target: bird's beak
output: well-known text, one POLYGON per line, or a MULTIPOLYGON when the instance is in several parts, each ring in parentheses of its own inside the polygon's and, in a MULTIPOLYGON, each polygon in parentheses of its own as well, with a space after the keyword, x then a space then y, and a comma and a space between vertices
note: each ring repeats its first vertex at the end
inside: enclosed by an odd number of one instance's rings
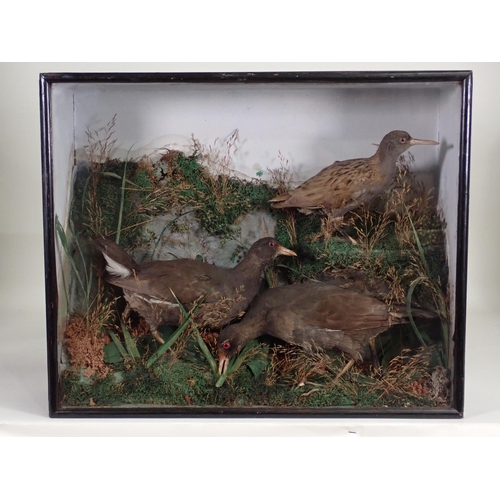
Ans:
POLYGON ((219 375, 223 375, 226 371, 228 367, 230 359, 225 353, 221 353, 219 356, 219 360, 218 369, 219 375))
POLYGON ((431 140, 424 140, 411 138, 410 141, 409 140, 411 146, 418 145, 438 145, 441 143, 431 140))
POLYGON ((297 256, 297 254, 293 251, 283 246, 279 246, 277 253, 277 255, 293 256, 297 256))

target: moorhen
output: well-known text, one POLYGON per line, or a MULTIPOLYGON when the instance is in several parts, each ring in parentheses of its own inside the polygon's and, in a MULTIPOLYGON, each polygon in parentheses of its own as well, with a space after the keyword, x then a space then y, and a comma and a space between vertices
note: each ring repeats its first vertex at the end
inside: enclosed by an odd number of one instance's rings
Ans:
POLYGON ((353 159, 336 162, 325 168, 292 191, 269 200, 273 208, 299 208, 302 213, 310 213, 315 210, 324 209, 334 218, 342 217, 346 213, 357 208, 363 203, 368 203, 388 188, 392 183, 396 173, 396 162, 399 156, 412 146, 417 145, 439 145, 437 141, 414 139, 407 132, 395 130, 388 133, 382 140, 375 154, 369 158, 353 159))
POLYGON ((262 271, 279 255, 296 256, 295 252, 284 247, 274 238, 263 238, 253 244, 243 260, 235 268, 223 268, 193 259, 157 260, 140 265, 118 245, 109 238, 101 237, 96 240, 96 245, 106 260, 107 282, 122 288, 124 296, 130 308, 136 311, 148 322, 152 334, 159 342, 164 343, 157 330, 161 324, 179 325, 183 319, 177 300, 189 311, 195 302, 206 295, 194 318, 198 325, 213 328, 220 328, 243 314, 259 291, 262 271))
MULTIPOLYGON (((334 285, 319 282, 311 283, 307 282, 268 289, 255 300, 241 322, 232 324, 223 329, 218 339, 219 373, 223 374, 227 369, 229 360, 250 341, 264 334, 268 334, 309 351, 316 351, 337 349, 347 354, 352 359, 336 378, 341 377, 355 361, 361 361, 366 347, 377 335, 388 329, 391 325, 408 321, 406 307, 401 306, 391 310, 387 304, 377 299, 361 293, 344 289, 334 285)), ((422 310, 411 310, 415 317, 435 318, 435 313, 422 310)))

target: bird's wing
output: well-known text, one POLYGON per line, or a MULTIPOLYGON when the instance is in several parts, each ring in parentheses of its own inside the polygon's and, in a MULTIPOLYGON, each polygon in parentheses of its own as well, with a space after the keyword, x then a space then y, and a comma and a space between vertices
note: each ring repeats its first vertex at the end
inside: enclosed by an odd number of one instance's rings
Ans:
POLYGON ((381 183, 377 178, 381 176, 370 159, 356 159, 352 160, 339 161, 325 168, 289 193, 287 198, 283 195, 272 200, 279 202, 274 204, 275 208, 294 207, 313 209, 324 208, 331 210, 344 210, 340 215, 357 206, 366 198, 367 194, 372 188, 381 183))
POLYGON ((381 301, 370 296, 348 290, 332 285, 312 283, 285 287, 281 293, 275 292, 278 300, 269 301, 270 306, 277 310, 281 307, 285 307, 293 319, 312 326, 348 332, 363 329, 377 328, 389 325, 390 317, 387 305, 381 301))
POLYGON ((188 304, 193 302, 220 285, 221 280, 217 273, 220 269, 205 263, 190 259, 181 259, 168 261, 155 261, 145 264, 129 278, 111 281, 113 284, 134 292, 144 293, 158 298, 172 300, 171 289, 181 303, 188 304))
POLYGON ((334 330, 341 330, 345 332, 352 332, 362 330, 369 330, 390 326, 390 316, 386 304, 372 297, 347 290, 340 289, 337 293, 332 293, 320 299, 316 305, 315 309, 308 319, 313 324, 319 326, 326 325, 326 328, 334 330))
POLYGON ((254 310, 247 313, 248 319, 257 323, 261 320, 265 326, 261 328, 263 332, 280 338, 290 343, 297 344, 306 350, 329 349, 337 348, 347 353, 355 359, 362 359, 365 347, 369 340, 389 327, 391 323, 387 307, 384 303, 368 296, 330 285, 302 284, 288 287, 277 288, 263 294, 254 310))

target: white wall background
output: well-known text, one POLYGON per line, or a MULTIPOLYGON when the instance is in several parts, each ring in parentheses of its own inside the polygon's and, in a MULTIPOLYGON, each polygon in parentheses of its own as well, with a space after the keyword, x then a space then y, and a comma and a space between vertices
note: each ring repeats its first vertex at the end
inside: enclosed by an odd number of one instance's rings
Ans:
MULTIPOLYGON (((26 64, 0 64, 0 311, 2 322, 0 329, 0 377, 4 381, 0 390, 0 424, 8 424, 6 434, 51 434, 75 432, 68 422, 62 424, 47 419, 45 360, 45 317, 42 224, 42 211, 38 79, 39 72, 138 71, 270 71, 331 70, 412 70, 471 69, 474 73, 470 215, 467 354, 466 363, 466 419, 460 422, 397 423, 393 421, 345 422, 314 422, 307 429, 291 421, 286 425, 279 421, 228 425, 222 421, 212 421, 211 432, 268 434, 285 433, 295 425, 295 432, 346 432, 347 427, 362 429, 366 433, 401 432, 401 424, 408 433, 418 432, 460 434, 480 429, 500 434, 500 397, 498 389, 500 382, 500 333, 497 313, 500 300, 500 266, 497 261, 500 250, 500 233, 497 229, 500 211, 500 170, 498 166, 500 139, 500 64, 463 63, 449 64, 360 64, 267 64, 249 63, 205 64, 115 63, 111 64, 69 63, 32 63, 26 64), (21 425, 28 422, 37 425, 29 427, 21 425)), ((183 421, 175 428, 151 422, 143 432, 139 422, 129 423, 132 432, 203 433, 200 423, 183 421)), ((86 427, 72 421, 80 433, 92 433, 105 422, 95 422, 86 427)))
MULTIPOLYGON (((411 148, 416 163, 411 167, 420 180, 425 180, 438 198, 439 209, 445 221, 449 278, 450 303, 455 304, 460 133, 462 90, 456 82, 369 84, 308 83, 304 82, 254 84, 230 83, 73 83, 59 82, 53 85, 51 93, 54 171, 54 212, 65 225, 74 180, 71 176, 74 150, 78 159, 88 159, 84 149, 88 142, 87 132, 101 131, 100 137, 104 137, 104 128, 116 118, 112 136, 116 142, 109 154, 118 158, 138 158, 145 154, 154 154, 156 149, 166 147, 191 151, 193 137, 206 147, 214 145, 224 153, 227 146, 224 141, 238 130, 230 166, 236 175, 256 179, 256 172, 261 171, 263 180, 269 180, 269 169, 278 168, 282 160, 287 161, 295 186, 311 177, 327 166, 338 160, 371 156, 384 135, 391 130, 407 130, 413 137, 442 141, 439 146, 411 148)), ((217 265, 233 265, 217 254, 206 256, 217 265)), ((450 331, 454 329, 455 311, 452 306, 450 317, 450 331)), ((59 307, 59 313, 65 315, 65 307, 59 307)), ((61 292, 59 304, 63 302, 65 294, 61 292)), ((62 291, 64 287, 61 280, 57 288, 62 291)), ((194 246, 193 255, 200 251, 194 246)))

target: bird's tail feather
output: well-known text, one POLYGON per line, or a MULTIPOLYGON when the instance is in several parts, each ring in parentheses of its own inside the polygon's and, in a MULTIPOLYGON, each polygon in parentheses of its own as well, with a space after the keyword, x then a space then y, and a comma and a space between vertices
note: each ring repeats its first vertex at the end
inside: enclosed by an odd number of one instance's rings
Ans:
POLYGON ((103 251, 103 255, 107 263, 106 267, 106 271, 111 275, 123 279, 128 278, 132 273, 132 269, 131 269, 125 265, 119 263, 114 260, 105 253, 103 251))
POLYGON ((269 200, 269 204, 270 202, 272 204, 274 208, 280 208, 290 197, 290 193, 286 193, 269 200))
MULTIPOLYGON (((412 307, 411 312, 412 317, 416 318, 427 319, 436 319, 440 316, 437 311, 429 310, 420 308, 412 307)), ((404 319, 408 319, 408 311, 406 306, 398 306, 391 311, 393 317, 404 319)))
POLYGON ((109 238, 100 236, 95 242, 96 246, 102 253, 106 261, 106 270, 111 276, 123 279, 128 278, 133 272, 133 270, 137 270, 139 266, 131 256, 117 244, 109 238))

